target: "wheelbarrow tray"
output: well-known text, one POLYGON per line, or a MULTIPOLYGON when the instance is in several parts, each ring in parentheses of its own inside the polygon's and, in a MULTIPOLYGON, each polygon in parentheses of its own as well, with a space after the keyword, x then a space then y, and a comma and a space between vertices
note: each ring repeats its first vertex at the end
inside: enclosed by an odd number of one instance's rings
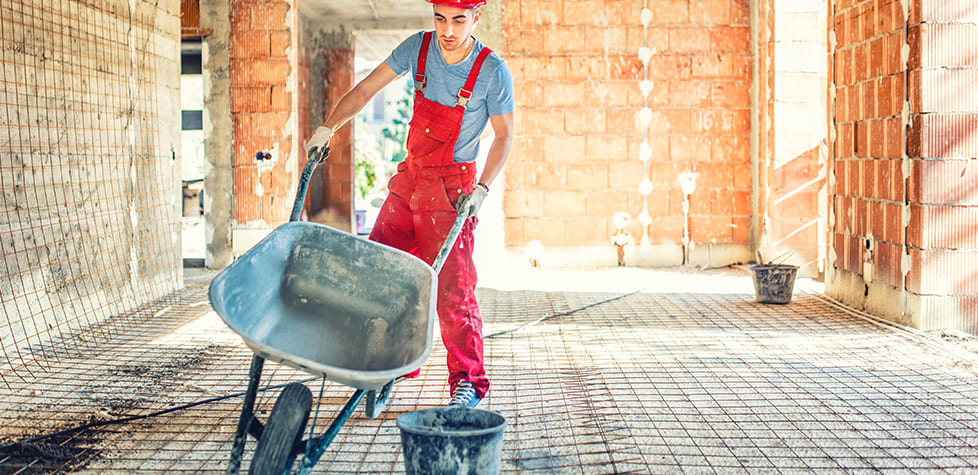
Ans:
POLYGON ((238 334, 256 355, 354 388, 371 390, 380 388, 395 378, 420 368, 431 354, 433 325, 435 318, 437 277, 431 266, 412 255, 321 224, 295 221, 281 225, 214 278, 209 289, 210 302, 227 326, 238 334))

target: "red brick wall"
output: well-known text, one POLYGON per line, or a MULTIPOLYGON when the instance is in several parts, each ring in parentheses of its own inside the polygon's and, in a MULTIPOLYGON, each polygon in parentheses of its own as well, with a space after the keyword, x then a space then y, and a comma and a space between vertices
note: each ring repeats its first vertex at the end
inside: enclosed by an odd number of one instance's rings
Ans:
POLYGON ((742 0, 703 2, 680 0, 657 2, 642 21, 643 0, 534 1, 512 0, 504 3, 502 19, 505 57, 514 74, 518 102, 517 121, 518 136, 507 169, 506 244, 519 247, 534 239, 553 246, 608 245, 615 230, 610 220, 616 212, 628 212, 633 218, 629 233, 637 239, 646 236, 653 244, 680 242, 683 230, 682 196, 676 179, 682 171, 700 173, 691 202, 691 235, 693 242, 748 244, 750 205, 750 98, 751 64, 748 1, 742 0), (652 150, 647 164, 640 160, 644 142, 652 150), (646 178, 653 187, 646 197, 639 190, 646 178), (639 220, 644 210, 652 219, 647 229, 639 220), (643 128, 640 112, 647 107, 649 125, 643 128), (643 46, 649 54, 647 68, 640 56, 643 46), (643 85, 652 87, 644 96, 643 85))
MULTIPOLYGON (((327 210, 327 216, 322 219, 331 225, 344 229, 350 227, 353 204, 353 191, 354 169, 352 126, 348 124, 336 131, 330 142, 330 156, 323 168, 323 208, 327 210)), ((343 95, 353 87, 355 79, 354 60, 354 50, 325 50, 324 55, 324 69, 327 73, 324 78, 323 110, 325 118, 343 95)))
POLYGON ((204 29, 200 27, 200 5, 199 0, 181 0, 180 5, 181 35, 184 38, 196 38, 208 35, 213 32, 208 29, 204 29))
POLYGON ((910 101, 911 106, 907 148, 910 159, 910 175, 907 181, 906 199, 909 206, 909 220, 906 236, 910 268, 905 280, 911 303, 916 312, 914 324, 922 328, 957 328, 978 334, 978 186, 978 163, 978 60, 974 54, 978 40, 978 12, 973 2, 920 0, 911 9, 908 34, 910 49, 909 69, 910 101))
MULTIPOLYGON (((316 34, 305 30, 301 35, 308 41, 300 41, 298 65, 298 117, 299 143, 303 144, 313 134, 343 95, 353 87, 355 79, 354 61, 355 53, 352 49, 319 49, 307 38, 316 34), (313 61, 313 55, 319 56, 319 60, 313 61)), ((335 132, 330 142, 330 153, 327 161, 319 167, 311 179, 306 201, 304 218, 344 230, 352 230, 353 189, 354 171, 354 152, 352 127, 345 126, 335 132)), ((304 167, 307 157, 303 156, 298 163, 304 167)), ((310 30, 315 25, 306 25, 306 30, 310 30)))
POLYGON ((196 31, 200 25, 199 0, 182 0, 180 4, 181 33, 182 35, 192 31, 196 31))
POLYGON ((969 2, 913 1, 906 12, 900 1, 849 1, 837 2, 834 18, 838 47, 835 53, 835 176, 832 237, 835 258, 832 264, 845 282, 849 275, 860 278, 859 286, 850 278, 846 284, 830 285, 830 291, 843 296, 847 301, 903 320, 920 328, 955 328, 978 332, 978 286, 974 285, 978 264, 978 238, 974 228, 978 199, 974 184, 978 174, 970 171, 978 151, 978 66, 973 56, 973 45, 978 43, 978 15, 969 2))
MULTIPOLYGON (((876 313, 917 318, 928 308, 953 308, 971 314, 973 235, 969 230, 977 200, 972 194, 970 160, 977 154, 974 60, 952 53, 974 43, 975 13, 962 1, 839 0, 829 3, 828 20, 835 46, 830 55, 830 114, 827 152, 814 142, 798 149, 790 124, 805 117, 786 109, 782 92, 791 81, 793 54, 778 50, 790 36, 778 14, 798 6, 757 1, 758 77, 755 115, 751 115, 752 60, 748 1, 659 1, 643 15, 646 1, 600 0, 507 0, 501 4, 502 48, 516 80, 518 134, 507 170, 506 245, 519 248, 533 240, 570 249, 610 245, 613 214, 627 211, 634 218, 627 232, 652 244, 674 245, 681 240, 684 221, 678 175, 683 172, 700 173, 690 209, 692 241, 697 244, 723 244, 752 249, 768 239, 777 247, 799 250, 806 263, 821 271, 821 239, 828 235, 830 273, 840 278, 829 289, 876 313), (756 170, 751 168, 751 125, 756 126, 756 170), (962 267, 948 280, 948 261, 962 267), (824 156, 832 159, 826 184, 824 156), (827 201, 821 194, 830 185, 827 201)), ((281 110, 241 109, 235 100, 235 165, 245 172, 235 180, 237 222, 274 219, 268 206, 249 205, 251 184, 262 180, 252 157, 258 146, 292 138, 277 135, 281 110), (244 130, 258 123, 273 124, 264 130, 244 130)), ((233 94, 274 91, 289 64, 277 61, 270 38, 267 58, 253 52, 264 48, 242 47, 232 61, 232 73, 242 78, 233 94), (255 64, 286 67, 267 76, 256 73, 255 64)), ((352 177, 352 147, 348 129, 337 133, 330 165, 324 170, 322 199, 326 208, 348 215, 352 177)), ((352 85, 352 50, 326 51, 324 110, 352 85)), ((273 27, 247 24, 255 19, 235 13, 231 21, 243 21, 239 33, 273 31, 273 27)), ((242 43, 263 45, 261 34, 242 43)), ((300 124, 305 134, 316 124, 300 124)))
POLYGON ((889 286, 902 287, 901 255, 904 243, 903 224, 904 177, 902 171, 905 148, 905 133, 902 112, 906 97, 906 74, 900 53, 906 42, 905 31, 906 23, 899 0, 883 1, 837 1, 834 22, 837 45, 834 57, 835 109, 834 174, 833 206, 835 218, 832 233, 836 257, 832 265, 843 271, 863 276, 863 263, 866 256, 866 240, 870 241, 878 260, 874 277, 889 286))
MULTIPOLYGON (((296 69, 294 77, 296 85, 297 105, 297 134, 295 138, 299 144, 304 144, 312 134, 315 126, 313 116, 313 103, 309 100, 311 92, 312 82, 309 45, 300 39, 308 33, 300 30, 300 38, 296 63, 296 69)), ((305 167, 307 162, 304 147, 298 157, 298 165, 300 169, 305 167)), ((304 203, 307 214, 309 209, 309 199, 304 203)))
POLYGON ((288 53, 291 44, 294 18, 290 0, 253 2, 235 0, 231 5, 230 67, 231 87, 230 93, 233 130, 233 219, 237 226, 260 221, 271 226, 288 220, 294 193, 292 185, 296 174, 296 161, 290 162, 294 137, 289 123, 292 112, 292 96, 288 84, 289 75, 293 72, 288 53), (255 160, 259 152, 272 154, 271 160, 255 160))

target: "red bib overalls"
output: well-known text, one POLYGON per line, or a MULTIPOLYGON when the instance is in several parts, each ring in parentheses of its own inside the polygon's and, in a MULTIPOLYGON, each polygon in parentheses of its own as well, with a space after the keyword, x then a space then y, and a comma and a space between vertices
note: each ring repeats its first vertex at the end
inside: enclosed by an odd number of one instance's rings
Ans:
MULTIPOLYGON (((485 47, 480 52, 454 107, 446 106, 427 99, 423 96, 425 65, 432 32, 426 32, 423 37, 416 70, 414 108, 406 145, 408 155, 388 184, 389 195, 382 207, 369 239, 412 253, 431 264, 446 238, 457 215, 455 207, 459 197, 471 192, 476 179, 475 163, 454 163, 453 152, 458 138, 466 103, 470 97, 484 59, 491 51, 485 47)), ((483 365, 482 322, 475 296, 477 276, 472 256, 474 240, 472 234, 478 220, 474 216, 466 221, 457 242, 447 258, 438 278, 437 310, 442 340, 447 350, 448 383, 451 391, 462 379, 471 382, 479 397, 484 397, 489 385, 483 365)))

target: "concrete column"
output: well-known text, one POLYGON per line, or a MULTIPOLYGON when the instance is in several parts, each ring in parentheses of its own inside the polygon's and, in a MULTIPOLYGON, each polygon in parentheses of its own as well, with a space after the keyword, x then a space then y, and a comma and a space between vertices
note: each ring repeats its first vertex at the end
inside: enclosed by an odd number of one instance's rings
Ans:
POLYGON ((232 128, 230 110, 230 3, 226 0, 200 0, 201 28, 211 29, 212 33, 203 41, 202 56, 204 73, 205 107, 203 112, 205 136, 204 144, 207 161, 204 188, 205 241, 206 245, 205 266, 214 269, 224 268, 232 262, 232 198, 231 189, 233 184, 231 143, 232 139, 232 128))

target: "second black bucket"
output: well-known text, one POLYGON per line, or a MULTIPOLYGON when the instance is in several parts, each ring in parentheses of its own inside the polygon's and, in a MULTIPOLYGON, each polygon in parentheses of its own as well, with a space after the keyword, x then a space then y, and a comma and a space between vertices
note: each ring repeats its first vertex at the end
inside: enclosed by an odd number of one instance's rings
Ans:
POLYGON ((489 411, 450 406, 420 410, 403 414, 396 419, 400 430, 406 474, 497 474, 500 470, 503 437, 506 421, 503 416, 489 411))
POLYGON ((790 303, 792 296, 794 283, 798 267, 793 265, 779 264, 760 264, 749 266, 753 276, 757 302, 763 303, 784 304, 790 303))

